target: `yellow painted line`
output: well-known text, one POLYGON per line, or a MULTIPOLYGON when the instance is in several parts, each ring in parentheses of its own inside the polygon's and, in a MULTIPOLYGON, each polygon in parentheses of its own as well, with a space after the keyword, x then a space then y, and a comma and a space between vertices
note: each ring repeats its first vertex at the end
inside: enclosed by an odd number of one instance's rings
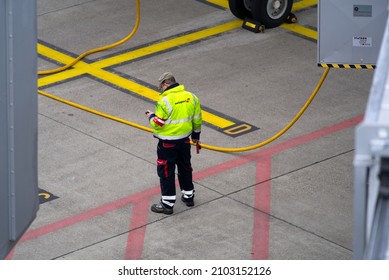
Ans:
MULTIPOLYGON (((317 5, 318 0, 301 0, 303 1, 296 2, 293 4, 292 11, 296 11, 309 7, 317 5)), ((217 5, 224 8, 229 9, 229 7, 228 0, 207 0, 207 2, 217 5)))
MULTIPOLYGON (((137 94, 152 100, 157 101, 159 100, 159 95, 160 93, 156 91, 144 86, 131 81, 127 79, 107 71, 101 69, 97 69, 92 67, 88 67, 91 68, 87 72, 92 75, 96 77, 128 90, 137 93, 137 94)), ((203 120, 213 125, 218 127, 223 128, 233 125, 235 123, 223 118, 211 113, 202 110, 203 120)))
POLYGON ((312 39, 317 40, 318 34, 317 36, 317 31, 301 26, 297 24, 282 24, 281 27, 296 33, 307 37, 312 39))
MULTIPOLYGON (((142 96, 150 99, 156 101, 158 100, 159 93, 156 91, 117 75, 105 70, 97 68, 87 63, 80 61, 75 65, 73 70, 66 71, 59 73, 55 75, 55 79, 53 80, 54 75, 39 79, 38 82, 38 87, 44 86, 49 84, 55 81, 59 81, 60 78, 64 79, 66 77, 73 77, 86 73, 118 86, 136 93, 142 96)), ((58 61, 62 63, 66 63, 72 59, 72 57, 52 49, 45 46, 39 46, 38 49, 41 54, 48 57, 54 58, 58 61)))
POLYGON ((209 37, 222 33, 235 29, 240 28, 242 24, 242 20, 234 20, 217 26, 202 30, 175 38, 149 46, 132 51, 99 61, 92 64, 98 68, 104 68, 139 58, 150 55, 173 48, 177 47, 200 40, 209 37))
POLYGON ((294 3, 292 7, 292 11, 295 11, 303 9, 309 7, 317 5, 317 0, 302 0, 304 1, 296 2, 294 3))
POLYGON ((85 71, 83 69, 79 68, 75 69, 74 69, 61 72, 57 73, 56 74, 44 77, 38 79, 38 87, 40 87, 56 83, 57 82, 64 81, 74 77, 81 76, 79 75, 85 74, 85 71))
MULTIPOLYGON (((38 87, 44 86, 53 82, 52 76, 56 76, 55 82, 59 78, 64 78, 63 76, 69 75, 69 71, 71 73, 70 77, 74 77, 80 74, 87 73, 95 77, 128 90, 149 99, 156 101, 159 99, 159 92, 112 73, 108 71, 93 67, 95 66, 81 61, 76 64, 74 69, 39 79, 38 82, 38 87)), ((203 110, 202 112, 204 121, 221 128, 225 128, 236 123, 225 119, 216 115, 203 110)), ((38 47, 40 54, 49 57, 55 57, 58 62, 65 63, 73 58, 69 56, 44 46, 41 45, 38 47)))
MULTIPOLYGON (((76 77, 85 73, 85 71, 79 66, 85 65, 89 65, 81 60, 77 65, 77 68, 72 69, 63 71, 56 74, 52 75, 45 76, 38 79, 38 87, 41 87, 71 78, 76 77)), ((57 61, 61 63, 66 64, 74 60, 75 59, 71 57, 56 50, 50 48, 41 44, 38 44, 38 53, 44 56, 48 57, 57 61)))
POLYGON ((231 126, 235 124, 234 122, 228 120, 211 113, 202 110, 202 116, 203 120, 207 122, 217 126, 218 127, 223 128, 231 126))
POLYGON ((220 6, 224 8, 229 9, 229 7, 228 0, 207 0, 207 2, 220 6))
POLYGON ((159 97, 159 92, 142 85, 134 82, 125 78, 104 70, 95 68, 89 66, 86 72, 91 75, 105 81, 118 86, 122 88, 126 89, 139 95, 154 101, 158 101, 159 97))
MULTIPOLYGON (((289 30, 293 32, 315 40, 318 38, 317 31, 307 28, 297 24, 282 24, 281 27, 289 30)), ((317 5, 318 0, 305 0, 297 2, 293 3, 292 11, 296 11, 313 6, 317 5)))
MULTIPOLYGON (((62 63, 66 63, 70 62, 74 60, 74 58, 61 52, 38 43, 37 48, 38 53, 53 59, 57 61, 62 63)), ((86 62, 80 61, 81 63, 85 63, 86 62)))
MULTIPOLYGON (((235 20, 221 25, 196 32, 169 40, 145 47, 96 62, 90 64, 97 68, 104 68, 112 66, 150 55, 189 43, 238 28, 241 27, 242 20, 235 20)), ((66 79, 75 77, 81 74, 76 63, 75 69, 72 69, 45 77, 39 78, 38 82, 38 86, 43 86, 58 82, 66 79)), ((42 45, 38 44, 38 52, 43 55, 65 64, 72 60, 70 57, 42 45)))
MULTIPOLYGON (((293 5, 292 10, 295 11, 303 9, 308 7, 317 5, 317 0, 301 0, 303 1, 295 2, 293 5)), ((228 0, 207 0, 207 2, 217 5, 224 8, 229 9, 229 7, 228 0)))
MULTIPOLYGON (((79 104, 48 93, 40 90, 38 90, 38 93, 42 95, 68 105, 82 110, 88 112, 119 122, 128 125, 141 129, 145 131, 152 132, 151 128, 134 123, 120 118, 88 107, 79 104)), ((217 116, 207 112, 202 111, 203 115, 203 119, 214 119, 214 122, 219 122, 222 124, 221 128, 227 127, 231 125, 236 124, 235 123, 227 121, 217 116)))

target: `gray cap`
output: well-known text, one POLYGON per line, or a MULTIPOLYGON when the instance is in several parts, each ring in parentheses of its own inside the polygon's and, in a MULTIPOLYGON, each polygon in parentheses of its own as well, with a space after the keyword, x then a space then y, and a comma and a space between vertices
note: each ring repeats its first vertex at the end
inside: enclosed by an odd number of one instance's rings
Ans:
POLYGON ((161 88, 163 82, 166 80, 174 78, 173 74, 170 72, 166 72, 162 74, 158 80, 159 84, 159 88, 161 88))

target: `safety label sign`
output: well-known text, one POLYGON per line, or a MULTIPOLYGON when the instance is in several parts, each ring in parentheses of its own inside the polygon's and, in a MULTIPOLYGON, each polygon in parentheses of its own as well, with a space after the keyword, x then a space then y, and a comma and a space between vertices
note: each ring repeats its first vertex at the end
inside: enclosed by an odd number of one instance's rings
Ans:
POLYGON ((372 37, 358 36, 353 36, 353 47, 372 47, 372 37))

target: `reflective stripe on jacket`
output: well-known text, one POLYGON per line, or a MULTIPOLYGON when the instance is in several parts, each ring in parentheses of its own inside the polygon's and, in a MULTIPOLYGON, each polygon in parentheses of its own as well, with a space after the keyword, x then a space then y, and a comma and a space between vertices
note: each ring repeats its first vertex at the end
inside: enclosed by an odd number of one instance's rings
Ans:
POLYGON ((153 128, 154 136, 163 140, 174 140, 186 138, 192 134, 192 132, 200 133, 201 129, 202 121, 201 108, 199 99, 193 94, 185 90, 184 85, 177 84, 176 86, 169 88, 162 93, 159 100, 156 105, 155 110, 155 115, 150 118, 150 124, 153 128))

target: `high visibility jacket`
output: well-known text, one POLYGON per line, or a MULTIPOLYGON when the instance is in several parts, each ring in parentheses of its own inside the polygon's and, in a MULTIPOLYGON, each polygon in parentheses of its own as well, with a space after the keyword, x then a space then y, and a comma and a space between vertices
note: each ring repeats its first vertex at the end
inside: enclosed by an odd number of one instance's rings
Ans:
POLYGON ((197 135, 197 138, 193 137, 191 138, 199 139, 199 135, 201 131, 202 118, 200 102, 197 96, 185 90, 184 85, 175 84, 162 93, 159 100, 156 105, 155 109, 155 113, 150 116, 150 124, 153 128, 154 136, 163 140, 176 140, 186 138, 192 134, 197 135))

